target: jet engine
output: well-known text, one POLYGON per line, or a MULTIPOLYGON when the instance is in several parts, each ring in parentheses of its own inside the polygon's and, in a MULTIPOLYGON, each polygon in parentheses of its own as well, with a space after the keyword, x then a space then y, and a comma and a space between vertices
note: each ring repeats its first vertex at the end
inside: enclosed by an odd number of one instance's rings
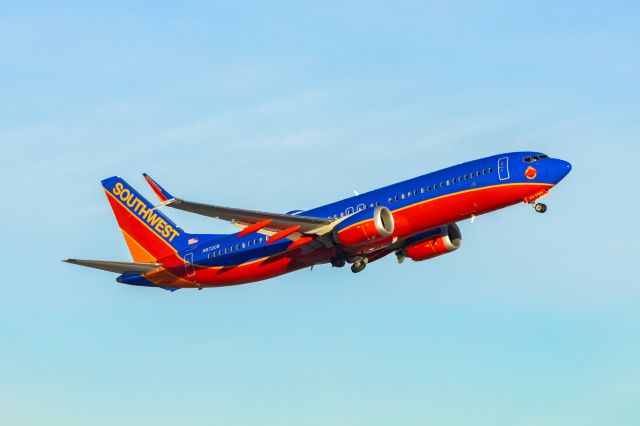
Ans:
POLYGON ((406 256, 414 261, 421 261, 430 259, 457 250, 462 245, 462 237, 459 227, 454 223, 442 227, 437 234, 419 242, 413 243, 396 252, 400 263, 406 256))
POLYGON ((373 208, 364 209, 348 217, 340 223, 336 225, 333 235, 336 242, 341 245, 347 247, 360 247, 388 237, 393 234, 395 227, 393 215, 387 207, 381 206, 377 206, 373 208))

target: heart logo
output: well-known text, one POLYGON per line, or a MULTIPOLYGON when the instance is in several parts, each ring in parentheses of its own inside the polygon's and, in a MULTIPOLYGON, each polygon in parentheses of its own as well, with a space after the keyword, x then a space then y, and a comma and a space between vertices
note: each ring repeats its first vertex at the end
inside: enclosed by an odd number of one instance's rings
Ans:
POLYGON ((532 180, 536 178, 538 172, 534 167, 530 166, 526 169, 525 173, 525 177, 530 180, 532 180))

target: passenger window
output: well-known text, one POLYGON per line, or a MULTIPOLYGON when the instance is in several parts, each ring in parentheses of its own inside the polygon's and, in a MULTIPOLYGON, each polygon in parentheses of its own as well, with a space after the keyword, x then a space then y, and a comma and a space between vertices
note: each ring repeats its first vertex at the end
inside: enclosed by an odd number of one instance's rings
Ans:
POLYGON ((420 193, 424 193, 425 191, 424 187, 423 189, 422 187, 420 190, 420 193))
POLYGON ((447 180, 446 183, 447 186, 449 186, 451 182, 449 181, 451 180, 447 180))
POLYGON ((401 199, 403 199, 404 201, 405 197, 405 194, 403 194, 405 193, 401 194, 401 199))
POLYGON ((374 203, 370 203, 370 208, 373 208, 374 207, 374 203))
POLYGON ((395 201, 398 201, 398 196, 396 196, 394 197, 395 201))
POLYGON ((241 246, 243 249, 246 248, 246 244, 244 243, 243 242, 241 246))

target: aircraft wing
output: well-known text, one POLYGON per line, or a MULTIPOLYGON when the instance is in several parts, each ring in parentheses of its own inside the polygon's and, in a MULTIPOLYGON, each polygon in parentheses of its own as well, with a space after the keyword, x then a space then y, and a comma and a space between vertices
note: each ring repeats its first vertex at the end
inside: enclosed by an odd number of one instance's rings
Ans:
MULTIPOLYGON (((272 213, 226 207, 188 201, 174 197, 147 175, 143 175, 161 202, 160 206, 166 206, 189 212, 227 221, 238 227, 243 229, 240 235, 256 232, 271 236, 273 241, 284 238, 295 241, 305 238, 305 244, 311 243, 314 238, 330 233, 337 221, 330 219, 314 217, 310 217, 288 214, 272 213)), ((323 245, 327 245, 329 240, 323 239, 323 245)), ((318 244, 310 244, 317 248, 318 244)))
POLYGON ((248 226, 262 222, 270 221, 261 229, 270 230, 276 232, 295 227, 300 227, 299 232, 315 234, 319 229, 332 223, 332 220, 319 218, 246 210, 187 201, 180 199, 175 199, 166 206, 214 218, 228 221, 236 225, 248 226))
POLYGON ((64 262, 78 265, 122 274, 129 273, 144 273, 149 272, 163 265, 159 263, 120 262, 108 261, 73 259, 65 259, 64 262))

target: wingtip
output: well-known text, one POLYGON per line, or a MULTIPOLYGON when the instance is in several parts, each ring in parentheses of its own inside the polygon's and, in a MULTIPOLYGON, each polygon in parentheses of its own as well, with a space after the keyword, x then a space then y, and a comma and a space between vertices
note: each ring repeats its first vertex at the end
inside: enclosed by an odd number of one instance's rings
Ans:
POLYGON ((169 200, 175 198, 169 193, 152 178, 146 173, 142 173, 143 177, 161 202, 165 202, 169 200))

